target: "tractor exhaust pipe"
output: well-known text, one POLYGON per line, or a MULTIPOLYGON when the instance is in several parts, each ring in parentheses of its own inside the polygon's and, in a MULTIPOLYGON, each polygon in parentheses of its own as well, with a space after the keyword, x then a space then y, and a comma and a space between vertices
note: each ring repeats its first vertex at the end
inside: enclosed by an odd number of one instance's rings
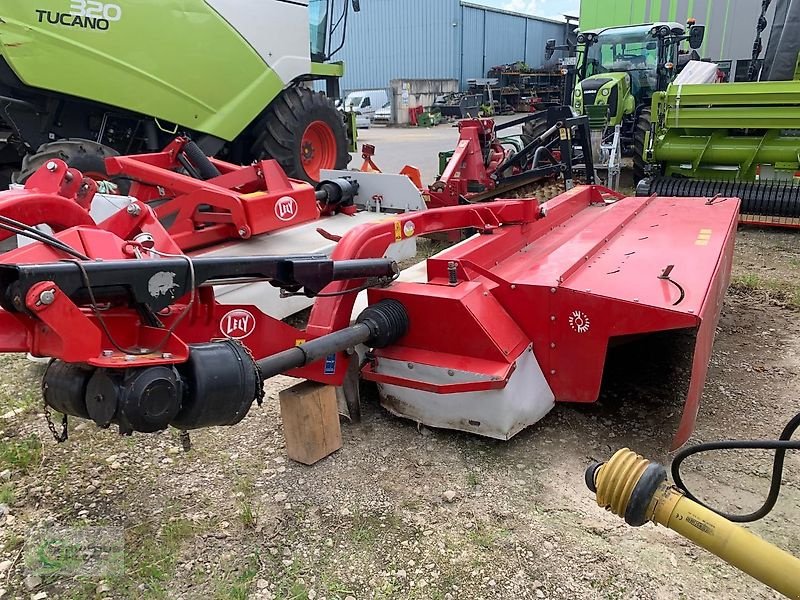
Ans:
POLYGON ((360 344, 365 344, 377 348, 384 348, 396 342, 406 334, 409 324, 408 315, 402 304, 395 300, 384 300, 363 311, 352 326, 321 337, 256 362, 263 378, 268 378, 311 363, 360 344))

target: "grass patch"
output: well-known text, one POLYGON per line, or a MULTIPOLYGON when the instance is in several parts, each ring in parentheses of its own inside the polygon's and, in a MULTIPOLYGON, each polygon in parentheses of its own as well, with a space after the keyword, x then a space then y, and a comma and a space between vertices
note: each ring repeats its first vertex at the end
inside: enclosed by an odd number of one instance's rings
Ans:
POLYGON ((251 478, 243 478, 236 482, 235 488, 238 496, 238 513, 239 519, 245 529, 255 529, 258 523, 259 515, 258 507, 254 503, 252 499, 255 491, 255 487, 251 478))
POLYGON ((150 598, 168 598, 165 586, 171 579, 176 565, 179 552, 184 542, 192 538, 203 530, 203 525, 194 523, 185 519, 179 519, 166 523, 157 535, 150 524, 142 525, 129 529, 126 536, 125 575, 119 583, 121 587, 134 591, 137 585, 143 583, 147 586, 150 598))
POLYGON ((379 536, 381 521, 374 517, 363 515, 355 515, 349 534, 350 541, 359 546, 373 546, 377 541, 379 536))
POLYGON ((15 493, 14 484, 7 482, 0 485, 0 504, 4 504, 9 505, 13 504, 15 497, 15 493))
POLYGON ((227 573, 225 578, 217 583, 214 595, 215 600, 247 600, 253 582, 259 571, 260 563, 257 555, 251 555, 247 564, 241 569, 227 573))
POLYGON ((498 542, 502 538, 509 535, 509 531, 501 528, 495 528, 484 525, 479 525, 474 529, 470 530, 469 534, 469 538, 472 543, 482 549, 487 550, 493 548, 498 542))
POLYGON ((469 472, 466 477, 467 485, 472 488, 477 487, 480 483, 478 475, 474 472, 469 472))
POLYGON ((277 589, 274 596, 283 600, 308 600, 308 594, 309 590, 304 583, 300 581, 303 571, 302 566, 295 560, 289 568, 288 566, 277 583, 277 589))
POLYGON ((25 542, 25 537, 16 533, 12 531, 8 531, 5 542, 3 548, 5 551, 12 552, 22 548, 25 542))
POLYGON ((16 438, 0 440, 0 470, 8 468, 26 473, 33 467, 40 463, 42 455, 42 444, 38 437, 31 435, 25 438, 17 439, 16 438))
POLYGON ((69 540, 46 538, 38 543, 26 560, 28 567, 35 569, 36 573, 45 581, 51 583, 66 574, 76 572, 85 562, 82 553, 83 547, 78 543, 69 540))
POLYGON ((791 279, 774 279, 758 275, 754 273, 744 273, 732 276, 730 287, 732 292, 744 295, 759 296, 767 301, 796 309, 800 307, 800 286, 791 279))

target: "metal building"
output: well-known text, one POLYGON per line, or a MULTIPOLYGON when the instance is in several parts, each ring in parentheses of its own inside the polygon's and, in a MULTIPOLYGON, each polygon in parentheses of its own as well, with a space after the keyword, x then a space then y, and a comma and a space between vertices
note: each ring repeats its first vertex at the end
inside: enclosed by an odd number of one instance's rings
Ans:
MULTIPOLYGON (((751 58, 757 23, 761 10, 762 1, 757 0, 581 0, 580 29, 592 29, 602 27, 663 21, 675 21, 683 24, 690 17, 707 26, 704 45, 699 51, 702 57, 714 60, 746 60, 751 58)), ((776 5, 774 1, 767 14, 768 23, 772 23, 776 5)), ((764 35, 764 44, 766 48, 768 35, 764 35)))
POLYGON ((342 84, 343 91, 386 88, 392 79, 456 79, 465 87, 467 79, 484 77, 492 66, 523 60, 532 67, 541 66, 544 60, 544 46, 548 38, 565 39, 566 23, 538 18, 457 0, 368 0, 361 3, 361 12, 350 17, 345 47, 334 58, 346 62, 346 71, 342 84))

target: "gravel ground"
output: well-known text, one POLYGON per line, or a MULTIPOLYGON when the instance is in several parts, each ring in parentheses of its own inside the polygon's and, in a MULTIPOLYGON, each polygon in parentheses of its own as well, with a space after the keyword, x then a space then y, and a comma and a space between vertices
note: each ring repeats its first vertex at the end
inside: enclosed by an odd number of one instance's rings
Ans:
MULTIPOLYGON (((776 598, 774 593, 667 530, 650 525, 635 530, 597 507, 583 483, 584 466, 626 445, 656 460, 669 461, 667 447, 680 406, 647 398, 631 381, 606 389, 600 404, 580 407, 561 405, 536 426, 503 443, 449 431, 432 430, 391 416, 368 398, 361 425, 343 425, 344 449, 310 468, 286 460, 276 394, 294 381, 279 377, 268 382, 267 402, 237 427, 194 433, 192 451, 184 453, 176 432, 124 438, 74 420, 68 443, 56 445, 47 430, 38 401, 39 368, 18 356, 2 356, 0 439, 0 598, 337 599, 707 599, 776 598)), ((795 234, 744 229, 739 235, 734 281, 723 312, 694 441, 775 436, 800 409, 798 281, 800 240, 795 234)), ((769 458, 755 453, 701 459, 688 466, 687 482, 723 508, 740 511, 757 506, 767 489, 769 458)), ((750 529, 800 556, 800 459, 787 458, 784 491, 773 514, 750 529)))

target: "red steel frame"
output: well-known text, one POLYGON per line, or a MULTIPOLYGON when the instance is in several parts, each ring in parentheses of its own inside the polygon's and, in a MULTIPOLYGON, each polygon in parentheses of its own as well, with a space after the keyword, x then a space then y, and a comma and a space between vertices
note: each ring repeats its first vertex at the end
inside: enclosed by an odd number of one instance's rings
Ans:
POLYGON ((187 251, 235 239, 244 239, 318 219, 320 214, 313 187, 304 182, 289 179, 275 160, 263 160, 249 166, 242 167, 214 159, 209 159, 220 172, 220 176, 204 181, 176 172, 181 166, 177 158, 187 140, 179 137, 158 153, 106 158, 108 175, 122 174, 132 179, 130 194, 141 201, 154 204, 155 215, 163 222, 170 222, 168 231, 180 248, 187 251))
MULTIPOLYGON (((712 348, 715 328, 729 279, 739 202, 734 199, 708 204, 699 199, 626 198, 598 186, 580 186, 543 205, 531 199, 425 210, 353 229, 341 239, 331 257, 335 260, 382 257, 390 244, 421 235, 470 227, 481 234, 428 260, 428 282, 398 284, 370 291, 370 302, 390 297, 401 301, 410 315, 411 330, 397 345, 375 353, 378 364, 382 357, 434 365, 445 362, 467 371, 490 374, 494 379, 476 384, 436 385, 410 380, 388 379, 368 366, 365 377, 421 390, 452 393, 502 387, 512 374, 517 356, 530 345, 558 401, 594 402, 597 398, 609 341, 653 332, 683 329, 697 331, 691 384, 675 445, 683 444, 692 430, 712 348), (676 285, 656 276, 670 264, 686 295, 676 307, 676 285), (449 279, 454 266, 458 283, 449 279)), ((242 341, 258 359, 350 325, 356 294, 322 297, 316 301, 305 330, 296 329, 249 306, 224 306, 216 303, 212 287, 199 289, 194 303, 159 354, 131 357, 114 350, 92 309, 75 305, 50 282, 43 282, 20 301, 32 315, 0 311, 0 352, 25 352, 111 368, 183 362, 188 358, 188 345, 222 337, 221 321, 232 310, 246 311, 256 320, 252 334, 242 341), (57 297, 51 305, 40 304, 39 294, 52 289, 57 297)), ((137 246, 129 241, 142 231, 151 234, 159 251, 180 254, 180 245, 160 224, 156 211, 139 201, 135 210, 121 211, 97 227, 86 212, 92 189, 74 186, 65 165, 57 160, 55 171, 39 171, 23 191, 0 194, 0 212, 31 225, 50 223, 59 238, 92 258, 136 260, 137 246)), ((154 347, 166 330, 144 326, 133 310, 118 307, 103 313, 112 337, 123 346, 154 347)), ((334 385, 343 383, 349 359, 341 353, 331 373, 318 362, 288 374, 334 385)), ((61 253, 39 243, 2 255, 2 263, 27 263, 63 260, 61 253)), ((187 310, 188 298, 182 298, 158 316, 168 328, 187 310)), ((326 294, 354 290, 360 282, 348 281, 329 284, 326 294)), ((201 188, 213 196, 218 190, 201 188)), ((194 202, 205 202, 199 193, 194 202)))

